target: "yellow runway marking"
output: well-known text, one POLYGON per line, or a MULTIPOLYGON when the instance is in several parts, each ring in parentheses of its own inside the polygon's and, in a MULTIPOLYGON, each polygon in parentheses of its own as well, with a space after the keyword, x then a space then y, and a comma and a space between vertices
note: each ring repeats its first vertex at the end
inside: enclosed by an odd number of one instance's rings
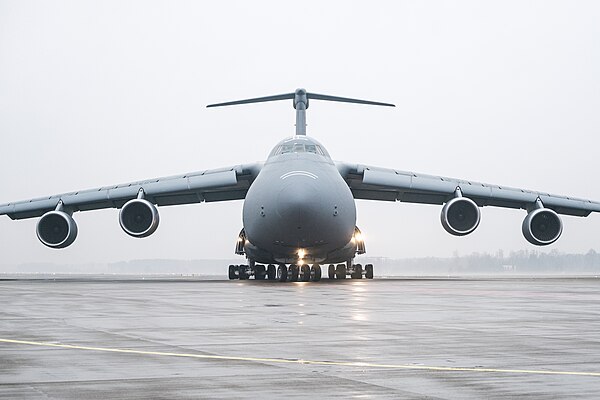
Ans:
POLYGON ((0 338, 0 343, 7 343, 56 348, 106 352, 174 357, 179 357, 214 360, 273 363, 286 364, 296 364, 326 366, 338 366, 360 368, 375 368, 394 369, 459 372, 509 373, 518 374, 563 375, 600 377, 600 372, 588 372, 541 370, 511 369, 456 367, 433 366, 402 364, 383 364, 360 362, 345 362, 292 359, 249 357, 206 355, 189 353, 179 353, 135 350, 85 346, 18 340, 0 338))

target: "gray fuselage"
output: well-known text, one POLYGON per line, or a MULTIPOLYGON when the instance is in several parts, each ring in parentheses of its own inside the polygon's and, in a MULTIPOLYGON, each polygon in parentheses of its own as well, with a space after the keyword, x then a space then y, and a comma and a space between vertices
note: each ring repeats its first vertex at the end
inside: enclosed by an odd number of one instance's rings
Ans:
POLYGON ((259 174, 247 192, 243 208, 243 224, 247 239, 244 248, 248 258, 260 263, 295 263, 299 261, 310 263, 331 263, 342 262, 352 259, 356 251, 356 245, 353 236, 356 223, 356 209, 352 193, 325 149, 314 139, 303 136, 294 136, 279 143, 272 151, 259 174))

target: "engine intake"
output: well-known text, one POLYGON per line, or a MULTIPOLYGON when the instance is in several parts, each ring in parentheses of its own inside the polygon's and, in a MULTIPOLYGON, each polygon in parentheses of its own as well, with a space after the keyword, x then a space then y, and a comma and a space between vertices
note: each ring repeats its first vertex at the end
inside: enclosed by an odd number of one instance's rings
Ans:
POLYGON ((456 236, 463 236, 472 233, 478 226, 480 222, 480 210, 476 203, 471 199, 464 197, 455 197, 446 203, 442 209, 441 216, 441 222, 445 230, 449 233, 456 236))
POLYGON ((523 222, 522 229, 523 234, 530 243, 540 246, 548 245, 554 243, 561 235, 563 227, 561 219, 555 211, 545 208, 539 208, 530 212, 524 220, 523 222))
POLYGON ((139 238, 146 237, 155 232, 159 223, 159 213, 155 206, 147 200, 138 198, 128 201, 122 208, 120 212, 119 219, 120 225, 125 232, 131 236, 139 238))
POLYGON ((43 215, 38 222, 36 229, 36 233, 39 240, 45 245, 52 248, 64 248, 72 244, 76 239, 78 231, 77 225, 73 218, 68 214, 62 211, 50 211, 43 215))

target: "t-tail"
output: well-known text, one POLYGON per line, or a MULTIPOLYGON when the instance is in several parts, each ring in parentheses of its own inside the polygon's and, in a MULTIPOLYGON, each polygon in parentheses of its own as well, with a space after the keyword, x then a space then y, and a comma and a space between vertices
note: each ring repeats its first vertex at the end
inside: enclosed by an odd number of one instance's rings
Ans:
POLYGON ((309 99, 318 100, 331 101, 371 105, 395 107, 394 104, 342 97, 327 95, 312 93, 307 92, 305 89, 297 89, 294 93, 290 93, 263 97, 221 103, 208 105, 207 108, 214 107, 236 105, 293 99, 293 106, 296 111, 296 135, 306 135, 306 111, 309 105, 309 99))

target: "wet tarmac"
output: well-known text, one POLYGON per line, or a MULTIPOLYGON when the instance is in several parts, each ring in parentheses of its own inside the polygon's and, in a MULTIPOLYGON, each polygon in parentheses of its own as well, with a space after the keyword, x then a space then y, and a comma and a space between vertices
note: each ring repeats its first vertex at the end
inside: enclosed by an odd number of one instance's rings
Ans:
POLYGON ((596 399, 600 397, 600 278, 555 278, 389 279, 330 281, 326 279, 317 283, 289 283, 179 279, 106 279, 0 280, 0 398, 15 399, 193 399, 202 398, 237 399, 293 398, 436 399, 552 399, 577 398, 596 399))

